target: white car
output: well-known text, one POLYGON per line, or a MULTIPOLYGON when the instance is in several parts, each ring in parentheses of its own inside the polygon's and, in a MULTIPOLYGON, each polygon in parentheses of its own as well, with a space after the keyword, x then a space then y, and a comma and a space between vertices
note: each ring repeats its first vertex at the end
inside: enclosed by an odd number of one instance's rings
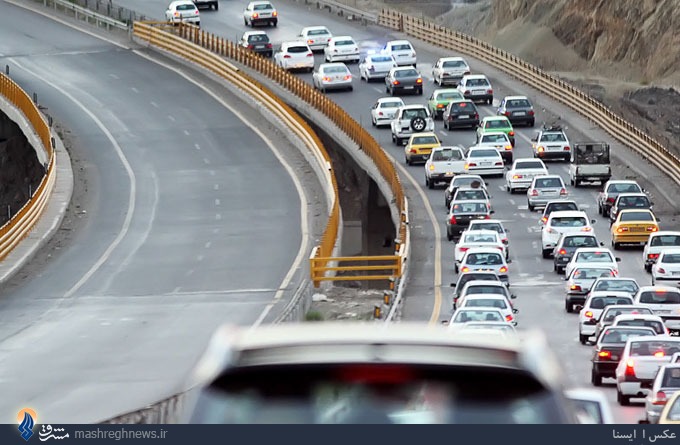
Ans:
POLYGON ((466 273, 472 271, 491 271, 495 273, 503 283, 509 283, 509 278, 508 265, 505 259, 503 252, 496 248, 489 248, 475 247, 466 251, 458 267, 460 273, 466 273))
POLYGON ((548 259, 552 254, 554 249, 562 234, 591 233, 593 229, 586 213, 582 211, 559 211, 550 213, 548 220, 542 228, 541 233, 541 241, 542 255, 544 259, 548 259))
POLYGON ((320 64, 319 66, 313 74, 313 86, 323 92, 334 89, 343 89, 351 91, 353 90, 352 81, 352 75, 350 71, 344 63, 338 62, 340 63, 328 63, 320 64))
POLYGON ((536 207, 545 207, 548 202, 559 199, 567 199, 569 196, 569 192, 560 175, 544 175, 542 176, 534 177, 526 193, 527 199, 527 206, 529 211, 533 212, 536 207))
POLYGON ((465 152, 463 148, 458 146, 441 146, 433 149, 431 154, 425 164, 425 185, 432 189, 440 182, 444 182, 448 184, 454 176, 465 172, 465 152))
POLYGON ((458 266, 461 262, 466 252, 472 248, 482 247, 495 248, 502 252, 503 256, 507 258, 505 246, 502 242, 500 236, 496 231, 484 230, 467 230, 462 232, 460 240, 456 244, 454 257, 456 263, 455 268, 456 274, 458 271, 458 266))
POLYGON ((486 321, 491 322, 506 322, 505 317, 499 308, 461 308, 456 310, 453 314, 449 323, 449 327, 453 328, 456 324, 472 322, 482 322, 486 321))
POLYGON ((570 275, 571 271, 577 266, 585 266, 589 265, 598 266, 611 266, 615 271, 618 276, 618 265, 617 263, 621 261, 621 258, 615 257, 612 252, 608 249, 600 247, 593 248, 591 247, 584 247, 576 249, 565 269, 565 275, 570 275))
POLYGON ((507 171, 505 176, 506 180, 506 190, 513 194, 515 190, 528 188, 531 184, 534 177, 546 175, 548 174, 548 170, 543 161, 531 158, 520 158, 514 160, 512 167, 507 171))
POLYGON ((616 423, 607 399, 605 395, 600 391, 588 388, 574 388, 565 391, 565 396, 571 403, 575 412, 581 423, 586 424, 614 424, 616 423))
POLYGON ((327 62, 331 63, 337 61, 360 62, 360 54, 358 46, 352 37, 348 36, 338 36, 336 37, 332 37, 324 49, 324 57, 327 62))
POLYGON ((312 26, 303 28, 298 36, 301 39, 305 41, 312 51, 323 50, 330 41, 333 36, 326 26, 312 26))
POLYGON ((643 259, 644 267, 647 272, 651 272, 652 265, 655 263, 659 256, 661 250, 671 247, 675 247, 680 248, 680 232, 676 231, 658 231, 649 235, 649 238, 643 250, 643 259))
POLYGON ((611 327, 648 327, 654 330, 657 335, 671 335, 667 327, 666 327, 662 318, 657 315, 647 314, 621 314, 616 316, 615 316, 611 324, 611 327))
POLYGON ((659 315, 664 321, 668 329, 673 332, 680 332, 680 289, 672 287, 662 286, 644 286, 640 288, 634 298, 634 304, 641 306, 647 307, 652 310, 655 315, 659 315))
POLYGON ((279 51, 275 53, 274 60, 276 64, 286 70, 301 69, 310 72, 314 71, 314 54, 306 43, 299 41, 292 41, 290 42, 283 42, 279 51))
POLYGON ((501 333, 501 336, 505 338, 516 336, 517 332, 516 328, 512 323, 504 322, 492 322, 483 321, 479 322, 470 322, 462 324, 458 324, 459 328, 457 329, 466 330, 473 330, 480 335, 489 335, 495 332, 501 333))
POLYGON ((467 230, 471 231, 476 230, 491 230, 495 231, 499 234, 501 241, 506 247, 506 259, 509 259, 509 243, 508 232, 504 226, 502 220, 492 219, 484 220, 471 220, 467 230))
POLYGON ((166 20, 170 23, 176 24, 181 22, 194 24, 200 27, 200 14, 196 5, 191 0, 178 0, 170 3, 165 13, 166 20))
POLYGON ((462 309, 493 308, 498 309, 504 317, 504 321, 509 322, 516 326, 515 314, 517 314, 518 310, 512 307, 509 302, 504 296, 491 294, 470 294, 461 298, 458 307, 462 309))
POLYGON ((412 44, 407 40, 396 40, 394 41, 390 41, 386 43, 381 52, 383 54, 392 56, 398 66, 416 66, 417 57, 416 52, 412 44))
POLYGON ((513 307, 512 300, 518 298, 513 293, 512 295, 505 283, 500 281, 482 280, 473 279, 472 281, 468 281, 459 292, 456 292, 453 297, 453 309, 457 309, 457 303, 463 299, 467 295, 479 294, 488 295, 494 295, 503 296, 511 307, 513 307))
POLYGON ((606 306, 621 305, 625 304, 629 305, 633 304, 633 299, 628 292, 591 291, 591 290, 582 308, 579 312, 579 322, 578 333, 580 343, 585 345, 590 337, 595 334, 596 326, 592 320, 598 320, 606 306))
POLYGON ((444 57, 437 60, 432 72, 432 76, 437 84, 441 86, 448 85, 450 84, 456 86, 464 76, 470 74, 470 69, 469 65, 463 57, 444 57))
MULTIPOLYGON (((489 132, 484 134, 476 144, 475 147, 488 148, 494 148, 500 152, 498 153, 508 152, 512 152, 513 148, 512 144, 509 138, 506 133, 502 132, 489 132)), ((510 162, 512 162, 512 155, 510 155, 510 162)))
POLYGON ((465 169, 467 174, 476 174, 480 176, 493 176, 502 177, 504 173, 504 162, 498 150, 494 148, 470 147, 467 154, 465 169))
POLYGON ((628 338, 620 360, 615 372, 617 384, 617 402, 623 406, 629 406, 631 398, 644 398, 649 392, 658 371, 661 366, 669 363, 672 356, 675 352, 680 352, 680 339, 662 335, 660 336, 636 337, 628 338))
POLYGON ((398 66, 397 65, 392 56, 383 54, 371 54, 373 55, 368 55, 360 62, 359 66, 360 78, 369 82, 374 79, 384 79, 391 69, 398 66))
POLYGON ((465 75, 461 80, 457 87, 459 91, 463 94, 466 99, 485 102, 491 105, 493 101, 493 89, 489 79, 484 75, 478 74, 472 75, 465 75))
POLYGON ((405 105, 402 99, 398 97, 383 97, 376 100, 376 101, 371 108, 371 115, 372 125, 377 127, 387 125, 389 125, 395 117, 397 110, 405 105))
POLYGON ((392 140, 396 145, 401 145, 413 135, 422 132, 434 132, 434 120, 430 114, 427 106, 419 104, 410 104, 399 108, 396 112, 394 119, 390 123, 392 136, 392 140))
POLYGON ((257 24, 267 24, 276 27, 278 23, 278 12, 269 1, 259 0, 261 1, 251 1, 243 11, 243 15, 244 25, 252 27, 257 24))
POLYGON ((665 285, 672 285, 680 288, 680 248, 664 248, 660 253, 656 263, 651 267, 652 281, 652 285, 660 284, 665 285))

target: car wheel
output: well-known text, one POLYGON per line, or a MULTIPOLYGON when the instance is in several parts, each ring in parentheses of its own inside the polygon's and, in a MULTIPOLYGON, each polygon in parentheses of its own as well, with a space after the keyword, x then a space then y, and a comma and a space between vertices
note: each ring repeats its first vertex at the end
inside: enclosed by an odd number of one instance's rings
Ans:
POLYGON ((579 188, 581 184, 579 180, 575 178, 574 180, 574 184, 573 184, 575 188, 579 188))
POLYGON ((375 117, 372 116, 372 126, 375 127, 377 126, 377 121, 376 123, 375 117))
POLYGON ((405 156, 405 163, 410 166, 411 165, 411 161, 408 159, 409 158, 405 156))
POLYGON ((624 395, 617 389, 617 402, 622 406, 629 406, 630 404, 630 396, 624 395))
POLYGON ((532 204, 528 203, 528 209, 531 213, 532 212, 536 209, 535 208, 532 204))
POLYGON ((350 85, 348 88, 349 91, 353 91, 353 86, 350 85))
POLYGON ((644 265, 644 269, 647 273, 651 273, 651 265, 647 264, 644 265))
POLYGON ((557 270, 559 274, 565 274, 565 267, 562 267, 558 266, 557 270))
MULTIPOLYGON (((449 242, 453 241, 453 237, 447 230, 447 239, 449 242)), ((457 266, 456 267, 457 269, 457 266)))
POLYGON ((423 93, 423 89, 421 88, 420 87, 417 91, 417 95, 422 95, 423 93))
POLYGON ((218 2, 214 2, 216 3, 212 3, 214 4, 212 5, 214 10, 217 11, 219 9, 219 5, 218 2))
POLYGON ((487 103, 490 105, 492 105, 493 101, 493 99, 491 98, 487 100, 487 103))
POLYGON ((614 250, 619 250, 620 246, 620 243, 616 242, 615 243, 612 239, 612 243, 611 243, 614 250))
POLYGON ((507 182, 505 187, 507 192, 510 192, 512 195, 512 190, 509 185, 507 182))
POLYGON ((589 336, 581 334, 579 334, 579 340, 582 345, 586 345, 588 341, 589 336))
POLYGON ((435 187, 435 182, 430 179, 426 181, 427 183, 428 188, 430 189, 434 189, 435 187))
POLYGON ((248 26, 248 22, 246 18, 244 18, 244 25, 247 26, 248 26))
POLYGON ((545 259, 549 259, 550 257, 551 250, 549 249, 542 249, 542 257, 545 259))
POLYGON ((572 313, 573 311, 573 307, 571 303, 567 301, 565 301, 565 311, 568 313, 572 313))
POLYGON ((535 121, 533 120, 529 122, 529 127, 534 127, 535 125, 535 121))
POLYGON ((457 275, 459 272, 459 268, 457 262, 454 266, 454 270, 457 275))
POLYGON ((595 386, 601 386, 602 384, 602 376, 597 373, 593 370, 592 372, 591 370, 591 383, 595 386))
POLYGON ((651 281, 651 285, 654 286, 656 286, 656 282, 654 277, 652 277, 651 281))

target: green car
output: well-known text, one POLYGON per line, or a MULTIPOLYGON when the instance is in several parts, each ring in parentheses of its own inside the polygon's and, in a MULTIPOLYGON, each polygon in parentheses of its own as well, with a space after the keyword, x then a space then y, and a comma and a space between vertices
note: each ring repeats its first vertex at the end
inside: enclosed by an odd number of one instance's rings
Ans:
POLYGON ((515 133, 512 125, 507 117, 503 116, 491 116, 483 118, 477 129, 476 139, 478 143, 484 133, 491 132, 501 132, 506 133, 513 147, 515 146, 515 133))
POLYGON ((456 89, 436 89, 428 99, 428 108, 434 119, 438 119, 442 117, 444 111, 450 102, 454 100, 464 100, 463 94, 456 89))

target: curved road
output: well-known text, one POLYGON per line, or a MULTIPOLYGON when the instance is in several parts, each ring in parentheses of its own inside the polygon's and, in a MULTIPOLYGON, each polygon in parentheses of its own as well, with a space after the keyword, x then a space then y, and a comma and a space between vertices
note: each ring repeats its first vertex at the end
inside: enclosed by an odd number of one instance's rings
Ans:
POLYGON ((224 107, 228 94, 213 95, 173 71, 143 58, 128 48, 87 35, 49 19, 3 2, 0 6, 0 61, 11 66, 11 76, 29 92, 38 91, 41 104, 70 130, 85 159, 73 169, 87 183, 88 193, 80 215, 81 226, 44 266, 26 269, 28 278, 19 277, 3 289, 0 306, 0 410, 6 414, 30 405, 49 423, 92 423, 152 402, 174 393, 216 327, 225 321, 249 326, 258 320, 267 305, 282 295, 278 290, 291 267, 295 273, 299 249, 308 244, 300 228, 306 229, 306 201, 299 180, 277 158, 289 145, 279 141, 274 155, 270 126, 262 126, 257 133, 240 119, 255 120, 258 114, 242 106, 239 117, 224 107))
MULTIPOLYGON (((392 144, 389 129, 376 130, 370 126, 369 108, 376 98, 384 96, 384 86, 380 83, 359 82, 357 65, 349 65, 355 75, 354 92, 331 93, 334 100, 364 124, 395 160, 411 200, 412 254, 412 273, 406 296, 404 315, 407 319, 437 322, 450 314, 449 285, 456 277, 453 271, 453 245, 445 240, 445 211, 442 190, 429 190, 423 186, 424 171, 422 166, 405 167, 403 163, 403 149, 392 144)), ((556 355, 563 360, 565 373, 573 386, 590 387, 590 348, 577 343, 577 316, 564 313, 564 282, 552 270, 552 262, 540 258, 539 214, 527 211, 525 196, 519 194, 511 195, 504 191, 503 180, 492 178, 489 182, 497 218, 504 220, 510 233, 511 255, 510 275, 520 312, 518 318, 521 327, 540 328, 545 332, 556 355)), ((662 219, 662 229, 677 226, 672 207, 663 204, 664 198, 655 184, 665 188, 666 196, 674 196, 678 191, 670 187, 662 175, 594 125, 560 104, 542 95, 529 87, 478 61, 467 58, 474 72, 482 72, 488 75, 494 87, 496 101, 509 94, 524 94, 532 98, 537 112, 537 123, 550 122, 560 115, 572 141, 592 139, 610 141, 614 155, 619 163, 614 169, 614 178, 634 178, 656 195, 655 200, 662 219)), ((292 1, 274 1, 279 13, 279 27, 265 29, 275 44, 294 38, 303 26, 327 25, 334 35, 351 35, 365 48, 380 48, 385 41, 405 36, 377 26, 365 27, 292 1)), ((236 39, 247 29, 242 22, 242 4, 225 1, 220 3, 220 11, 201 10, 203 28, 231 39, 236 39)), ((595 200, 597 188, 570 188, 570 194, 597 222, 595 232, 602 241, 609 243, 609 226, 606 220, 597 215, 595 200)), ((651 281, 643 269, 640 249, 632 249, 615 253, 623 259, 620 268, 622 276, 634 277, 643 286, 651 281)), ((415 45, 418 52, 418 68, 424 76, 430 76, 432 66, 440 56, 457 55, 409 38, 415 45)), ((611 402, 618 423, 635 423, 643 414, 639 407, 620 408, 616 403, 614 386, 605 384, 602 390, 611 402)), ((151 0, 142 4, 132 0, 115 0, 119 4, 151 16, 162 17, 166 4, 160 0, 151 0)), ((441 122, 436 122, 437 132, 445 144, 471 145, 474 141, 474 133, 470 131, 445 132, 441 122)), ((517 128, 516 157, 531 157, 530 138, 534 129, 517 128)), ((423 103, 435 87, 430 77, 423 96, 404 96, 405 103, 423 103)), ((560 163, 549 163, 550 172, 560 174, 568 180, 566 165, 560 163)), ((482 115, 493 115, 496 109, 491 106, 480 106, 482 115)), ((311 74, 300 74, 301 78, 311 82, 311 74)), ((317 66, 323 57, 316 55, 317 66)))

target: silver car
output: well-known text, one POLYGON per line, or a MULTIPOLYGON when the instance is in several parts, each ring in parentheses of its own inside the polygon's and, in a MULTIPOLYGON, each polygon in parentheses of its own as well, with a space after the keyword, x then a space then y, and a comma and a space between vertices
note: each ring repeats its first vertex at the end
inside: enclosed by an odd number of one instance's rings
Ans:
POLYGON ((350 71, 344 63, 339 62, 337 63, 327 63, 321 64, 313 74, 313 86, 323 92, 333 89, 345 89, 351 91, 353 90, 352 81, 352 75, 350 71))
POLYGON ((532 182, 527 191, 527 199, 529 211, 534 211, 535 208, 545 206, 547 203, 556 199, 567 199, 569 195, 568 191, 564 182, 559 175, 545 175, 532 178, 532 182))
POLYGON ((645 416, 647 421, 653 424, 658 423, 660 415, 666 403, 674 393, 680 390, 680 364, 672 363, 663 366, 659 369, 651 389, 645 400, 645 416))
POLYGON ((599 266, 580 266, 574 268, 569 276, 565 277, 566 285, 565 308, 566 312, 573 313, 575 305, 584 305, 587 295, 596 279, 603 277, 615 277, 616 273, 613 267, 599 266))

